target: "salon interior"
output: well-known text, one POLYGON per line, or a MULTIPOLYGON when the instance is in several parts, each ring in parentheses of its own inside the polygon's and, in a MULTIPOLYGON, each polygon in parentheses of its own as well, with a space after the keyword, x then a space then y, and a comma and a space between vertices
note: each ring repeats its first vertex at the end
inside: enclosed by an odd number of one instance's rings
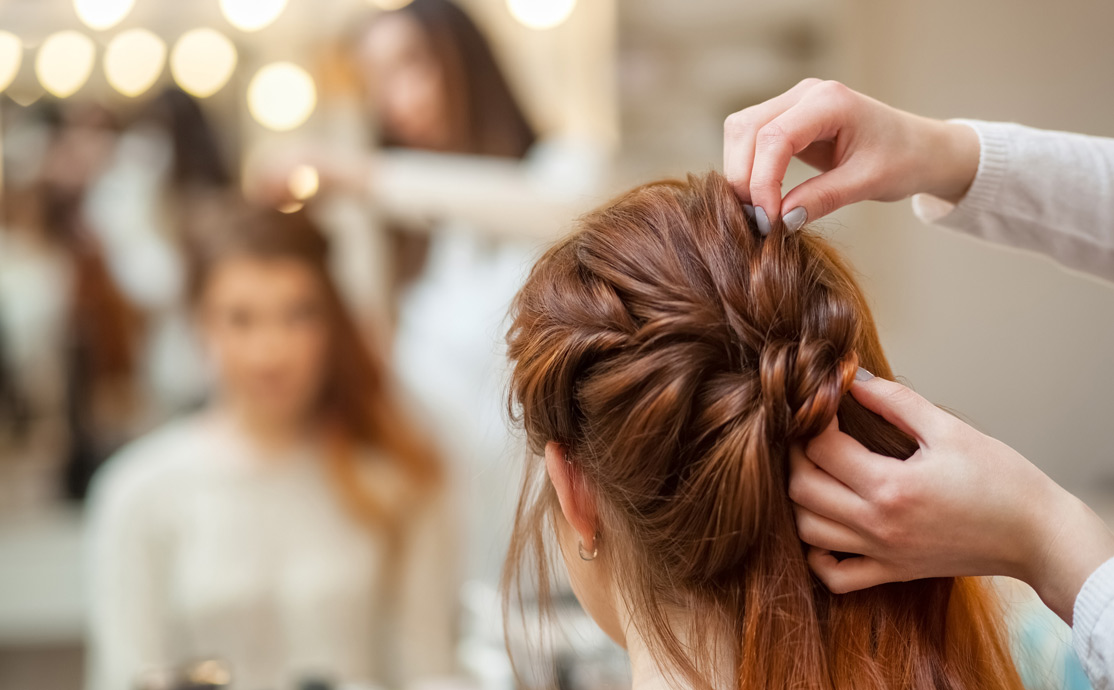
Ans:
MULTIPOLYGON (((1043 128, 1114 137, 1114 4, 1081 0, 467 0, 0 0, 0 690, 126 690, 132 688, 590 690, 630 687, 627 653, 591 622, 560 575, 554 579, 548 616, 530 584, 504 608, 503 570, 529 447, 507 408, 505 314, 531 263, 582 214, 638 183, 722 168, 724 117, 779 94, 806 77, 835 79, 897 107, 932 117, 1016 121, 1043 128), (370 396, 377 422, 366 432, 403 460, 379 461, 366 525, 344 519, 363 472, 323 429, 293 434, 322 390, 370 396), (319 245, 288 247, 277 229, 236 246, 213 236, 237 214, 221 205, 245 197, 283 223, 311 227, 319 245)), ((907 202, 855 204, 820 221, 817 228, 853 263, 895 372, 919 393, 1017 450, 1114 523, 1114 469, 1109 432, 1114 369, 1114 288, 1029 253, 1005 249, 918 222, 907 202)), ((1015 645, 1032 661, 1021 674, 1029 690, 1089 688, 1070 651, 1070 631, 1022 584, 1003 581, 1015 645)), ((785 190, 812 174, 794 161, 785 190)))

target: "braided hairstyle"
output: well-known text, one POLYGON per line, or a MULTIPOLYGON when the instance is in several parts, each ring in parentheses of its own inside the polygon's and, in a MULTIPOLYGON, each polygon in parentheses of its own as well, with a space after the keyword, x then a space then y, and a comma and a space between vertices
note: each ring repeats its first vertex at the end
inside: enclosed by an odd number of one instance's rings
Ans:
MULTIPOLYGON (((991 595, 977 580, 938 579, 883 586, 856 594, 833 596, 809 574, 787 494, 789 445, 818 435, 838 412, 841 428, 875 452, 905 459, 917 450, 917 443, 846 395, 859 365, 892 379, 867 304, 846 265, 830 246, 812 231, 790 233, 778 227, 765 239, 748 227, 742 205, 722 175, 712 173, 639 187, 581 219, 578 228, 539 259, 513 304, 508 343, 512 367, 510 413, 523 427, 533 455, 542 455, 547 441, 560 442, 598 500, 603 545, 600 557, 629 603, 634 624, 657 657, 696 687, 711 687, 715 651, 691 646, 707 634, 684 634, 669 623, 674 606, 704 612, 736 639, 737 688, 1019 688, 991 595)), ((543 599, 548 593, 545 522, 558 504, 540 462, 534 461, 523 488, 505 578, 507 596, 519 585, 520 563, 533 557, 543 599)))

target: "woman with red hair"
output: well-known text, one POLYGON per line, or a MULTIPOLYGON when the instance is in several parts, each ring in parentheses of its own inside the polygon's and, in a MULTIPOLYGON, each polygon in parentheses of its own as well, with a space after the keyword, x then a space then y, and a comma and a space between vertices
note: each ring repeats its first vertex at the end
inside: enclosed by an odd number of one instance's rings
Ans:
POLYGON ((133 688, 149 673, 200 673, 189 665, 201 661, 208 682, 246 688, 289 687, 314 682, 400 686, 453 671, 457 598, 452 540, 440 463, 406 415, 383 364, 363 342, 327 270, 328 244, 306 215, 222 204, 190 226, 190 297, 217 386, 203 411, 168 425, 127 446, 96 475, 90 508, 90 690, 133 688))
POLYGON ((917 449, 916 439, 863 406, 847 392, 866 369, 892 380, 866 300, 841 257, 818 234, 778 226, 764 236, 749 223, 742 203, 724 177, 715 174, 641 186, 587 216, 537 262, 514 304, 508 344, 513 370, 509 399, 533 452, 519 505, 507 572, 510 599, 523 561, 536 565, 543 598, 547 590, 548 541, 556 541, 577 598, 604 631, 629 651, 635 689, 655 687, 845 690, 1021 690, 993 589, 978 579, 945 577, 876 587, 854 595, 834 595, 813 577, 800 542, 789 487, 791 448, 836 428, 875 453, 891 459, 908 459, 917 449))

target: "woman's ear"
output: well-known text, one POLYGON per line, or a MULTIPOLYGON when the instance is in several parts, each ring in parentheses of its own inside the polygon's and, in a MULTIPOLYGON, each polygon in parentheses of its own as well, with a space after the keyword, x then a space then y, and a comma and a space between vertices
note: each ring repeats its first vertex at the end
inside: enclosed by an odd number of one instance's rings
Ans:
POLYGON ((548 475, 556 491, 563 515, 572 528, 577 532, 586 548, 593 549, 598 526, 598 515, 594 498, 588 490, 582 474, 567 458, 565 445, 550 441, 545 447, 545 462, 548 475))

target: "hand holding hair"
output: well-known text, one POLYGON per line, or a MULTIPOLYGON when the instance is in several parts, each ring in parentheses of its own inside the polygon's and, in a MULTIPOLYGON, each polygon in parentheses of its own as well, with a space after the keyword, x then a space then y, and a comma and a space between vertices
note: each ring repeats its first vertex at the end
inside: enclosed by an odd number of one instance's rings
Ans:
MULTIPOLYGON (((258 203, 275 206, 304 201, 309 198, 296 195, 292 184, 293 176, 298 168, 311 167, 316 175, 320 190, 326 192, 338 192, 358 197, 365 196, 372 187, 376 165, 375 157, 365 154, 307 145, 296 145, 265 152, 249 164, 246 176, 247 196, 258 203)), ((317 193, 316 184, 310 195, 317 193)))
POLYGON ((794 502, 800 539, 810 545, 809 562, 816 574, 833 592, 848 592, 884 583, 934 577, 1002 574, 1028 582, 1057 615, 1070 624, 1075 597, 1090 574, 1114 554, 1114 535, 1094 512, 1011 448, 975 430, 902 385, 862 373, 850 390, 857 401, 915 438, 921 448, 905 462, 872 453, 838 428, 837 420, 804 447, 796 446, 791 452, 790 498, 794 502), (832 552, 862 554, 852 558, 837 558, 832 552))
POLYGON ((977 134, 969 126, 921 117, 894 108, 859 93, 838 82, 807 79, 777 97, 730 115, 725 121, 724 173, 742 199, 754 205, 760 230, 764 233, 783 216, 790 231, 846 205, 863 200, 894 201, 922 192, 955 202, 962 198, 974 178, 979 164, 980 147, 977 134), (782 181, 793 156, 822 172, 794 188, 782 200, 782 181))

